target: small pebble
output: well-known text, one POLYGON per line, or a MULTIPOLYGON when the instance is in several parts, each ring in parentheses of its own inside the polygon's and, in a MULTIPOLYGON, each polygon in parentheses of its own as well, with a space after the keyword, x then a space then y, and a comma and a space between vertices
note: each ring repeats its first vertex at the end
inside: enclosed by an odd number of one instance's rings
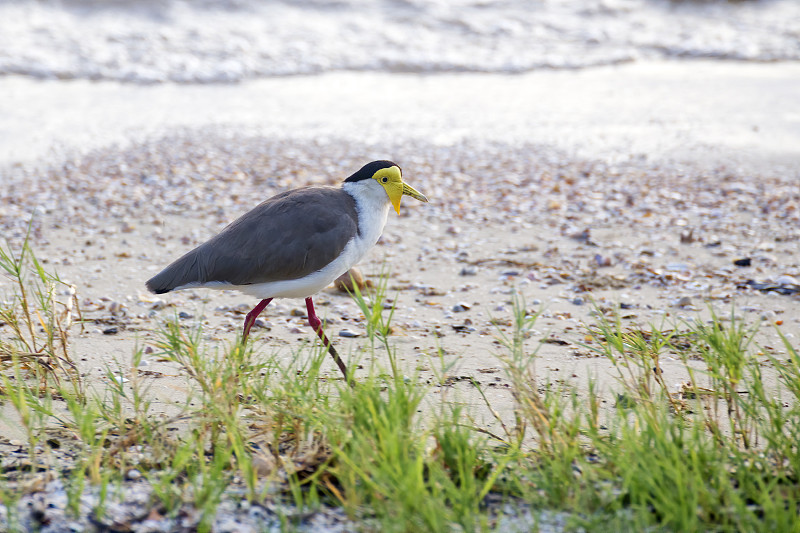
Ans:
POLYGON ((571 300, 571 303, 577 306, 581 306, 584 305, 585 302, 583 298, 581 297, 576 297, 571 300))
POLYGON ((452 307, 452 311, 457 313, 466 311, 470 309, 470 305, 462 302, 457 304, 452 307))
POLYGON ((460 276, 472 276, 477 275, 478 270, 477 267, 473 266, 469 266, 461 269, 459 273, 460 276))
POLYGON ((194 315, 183 311, 180 311, 178 315, 180 319, 189 319, 194 317, 194 315))
POLYGON ((272 323, 261 318, 257 318, 253 324, 253 327, 266 329, 269 330, 271 329, 273 325, 272 323))
POLYGON ((594 259, 595 263, 600 267, 607 267, 611 266, 611 260, 609 257, 603 256, 599 254, 595 254, 594 259))
POLYGON ((105 335, 111 335, 116 334, 118 333, 118 329, 115 325, 114 327, 110 327, 103 330, 101 332, 105 335))
POLYGON ((360 337, 361 335, 360 333, 347 329, 341 329, 339 333, 340 338, 341 337, 352 338, 360 337))
POLYGON ((590 244, 591 242, 591 237, 590 232, 591 234, 589 227, 582 230, 569 235, 570 238, 583 243, 590 244))
POLYGON ((141 472, 136 469, 130 469, 126 474, 126 479, 131 481, 135 481, 139 480, 142 476, 141 472))

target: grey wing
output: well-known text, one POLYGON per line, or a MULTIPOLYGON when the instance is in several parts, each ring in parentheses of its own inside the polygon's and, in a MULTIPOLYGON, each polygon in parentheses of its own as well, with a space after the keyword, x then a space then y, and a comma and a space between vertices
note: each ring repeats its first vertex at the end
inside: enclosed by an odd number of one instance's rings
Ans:
POLYGON ((335 259, 358 232, 358 216, 353 198, 341 189, 315 187, 294 190, 276 196, 264 202, 229 225, 219 234, 174 262, 147 283, 148 289, 159 294, 189 284, 202 285, 211 282, 221 282, 242 285, 300 278, 320 269, 335 259))

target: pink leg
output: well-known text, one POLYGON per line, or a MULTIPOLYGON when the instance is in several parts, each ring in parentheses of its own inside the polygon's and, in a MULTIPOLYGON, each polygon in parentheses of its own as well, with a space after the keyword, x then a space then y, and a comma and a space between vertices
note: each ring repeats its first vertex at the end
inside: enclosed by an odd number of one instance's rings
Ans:
POLYGON ((345 365, 332 345, 325 335, 322 329, 322 322, 317 316, 314 308, 312 298, 310 297, 306 298, 306 304, 309 324, 319 337, 324 345, 328 350, 344 377, 346 382, 352 386, 352 384, 349 380, 347 370, 345 365))
POLYGON ((244 324, 242 342, 244 344, 248 338, 249 332, 256 319, 266 306, 272 301, 272 297, 268 299, 265 299, 258 303, 246 316, 244 324))

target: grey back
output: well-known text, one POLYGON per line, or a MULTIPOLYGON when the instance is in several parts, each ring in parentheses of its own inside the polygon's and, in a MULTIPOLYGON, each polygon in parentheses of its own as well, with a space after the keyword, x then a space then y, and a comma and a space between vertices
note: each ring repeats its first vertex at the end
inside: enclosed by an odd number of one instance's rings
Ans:
POLYGON ((265 201, 230 224, 217 235, 175 261, 145 284, 150 291, 160 294, 188 284, 201 285, 211 282, 225 282, 234 285, 244 285, 282 280, 298 279, 319 270, 335 259, 359 230, 355 199, 341 188, 325 187, 305 187, 281 193, 265 201))

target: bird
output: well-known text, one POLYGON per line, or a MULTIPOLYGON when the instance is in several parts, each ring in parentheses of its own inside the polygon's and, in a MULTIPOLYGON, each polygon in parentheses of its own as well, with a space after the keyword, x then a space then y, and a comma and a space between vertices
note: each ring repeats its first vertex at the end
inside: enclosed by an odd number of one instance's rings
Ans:
POLYGON ((312 297, 350 269, 378 242, 386 223, 391 205, 399 215, 402 196, 408 196, 427 203, 428 198, 403 181, 401 168, 392 161, 378 160, 366 164, 344 180, 341 186, 307 186, 286 191, 269 198, 228 225, 218 234, 174 261, 144 284, 155 295, 190 288, 233 289, 261 300, 245 317, 242 333, 242 344, 246 343, 250 330, 258 316, 274 298, 304 298, 309 324, 325 346, 348 383, 350 378, 346 366, 323 331, 321 321, 316 315, 312 297))

